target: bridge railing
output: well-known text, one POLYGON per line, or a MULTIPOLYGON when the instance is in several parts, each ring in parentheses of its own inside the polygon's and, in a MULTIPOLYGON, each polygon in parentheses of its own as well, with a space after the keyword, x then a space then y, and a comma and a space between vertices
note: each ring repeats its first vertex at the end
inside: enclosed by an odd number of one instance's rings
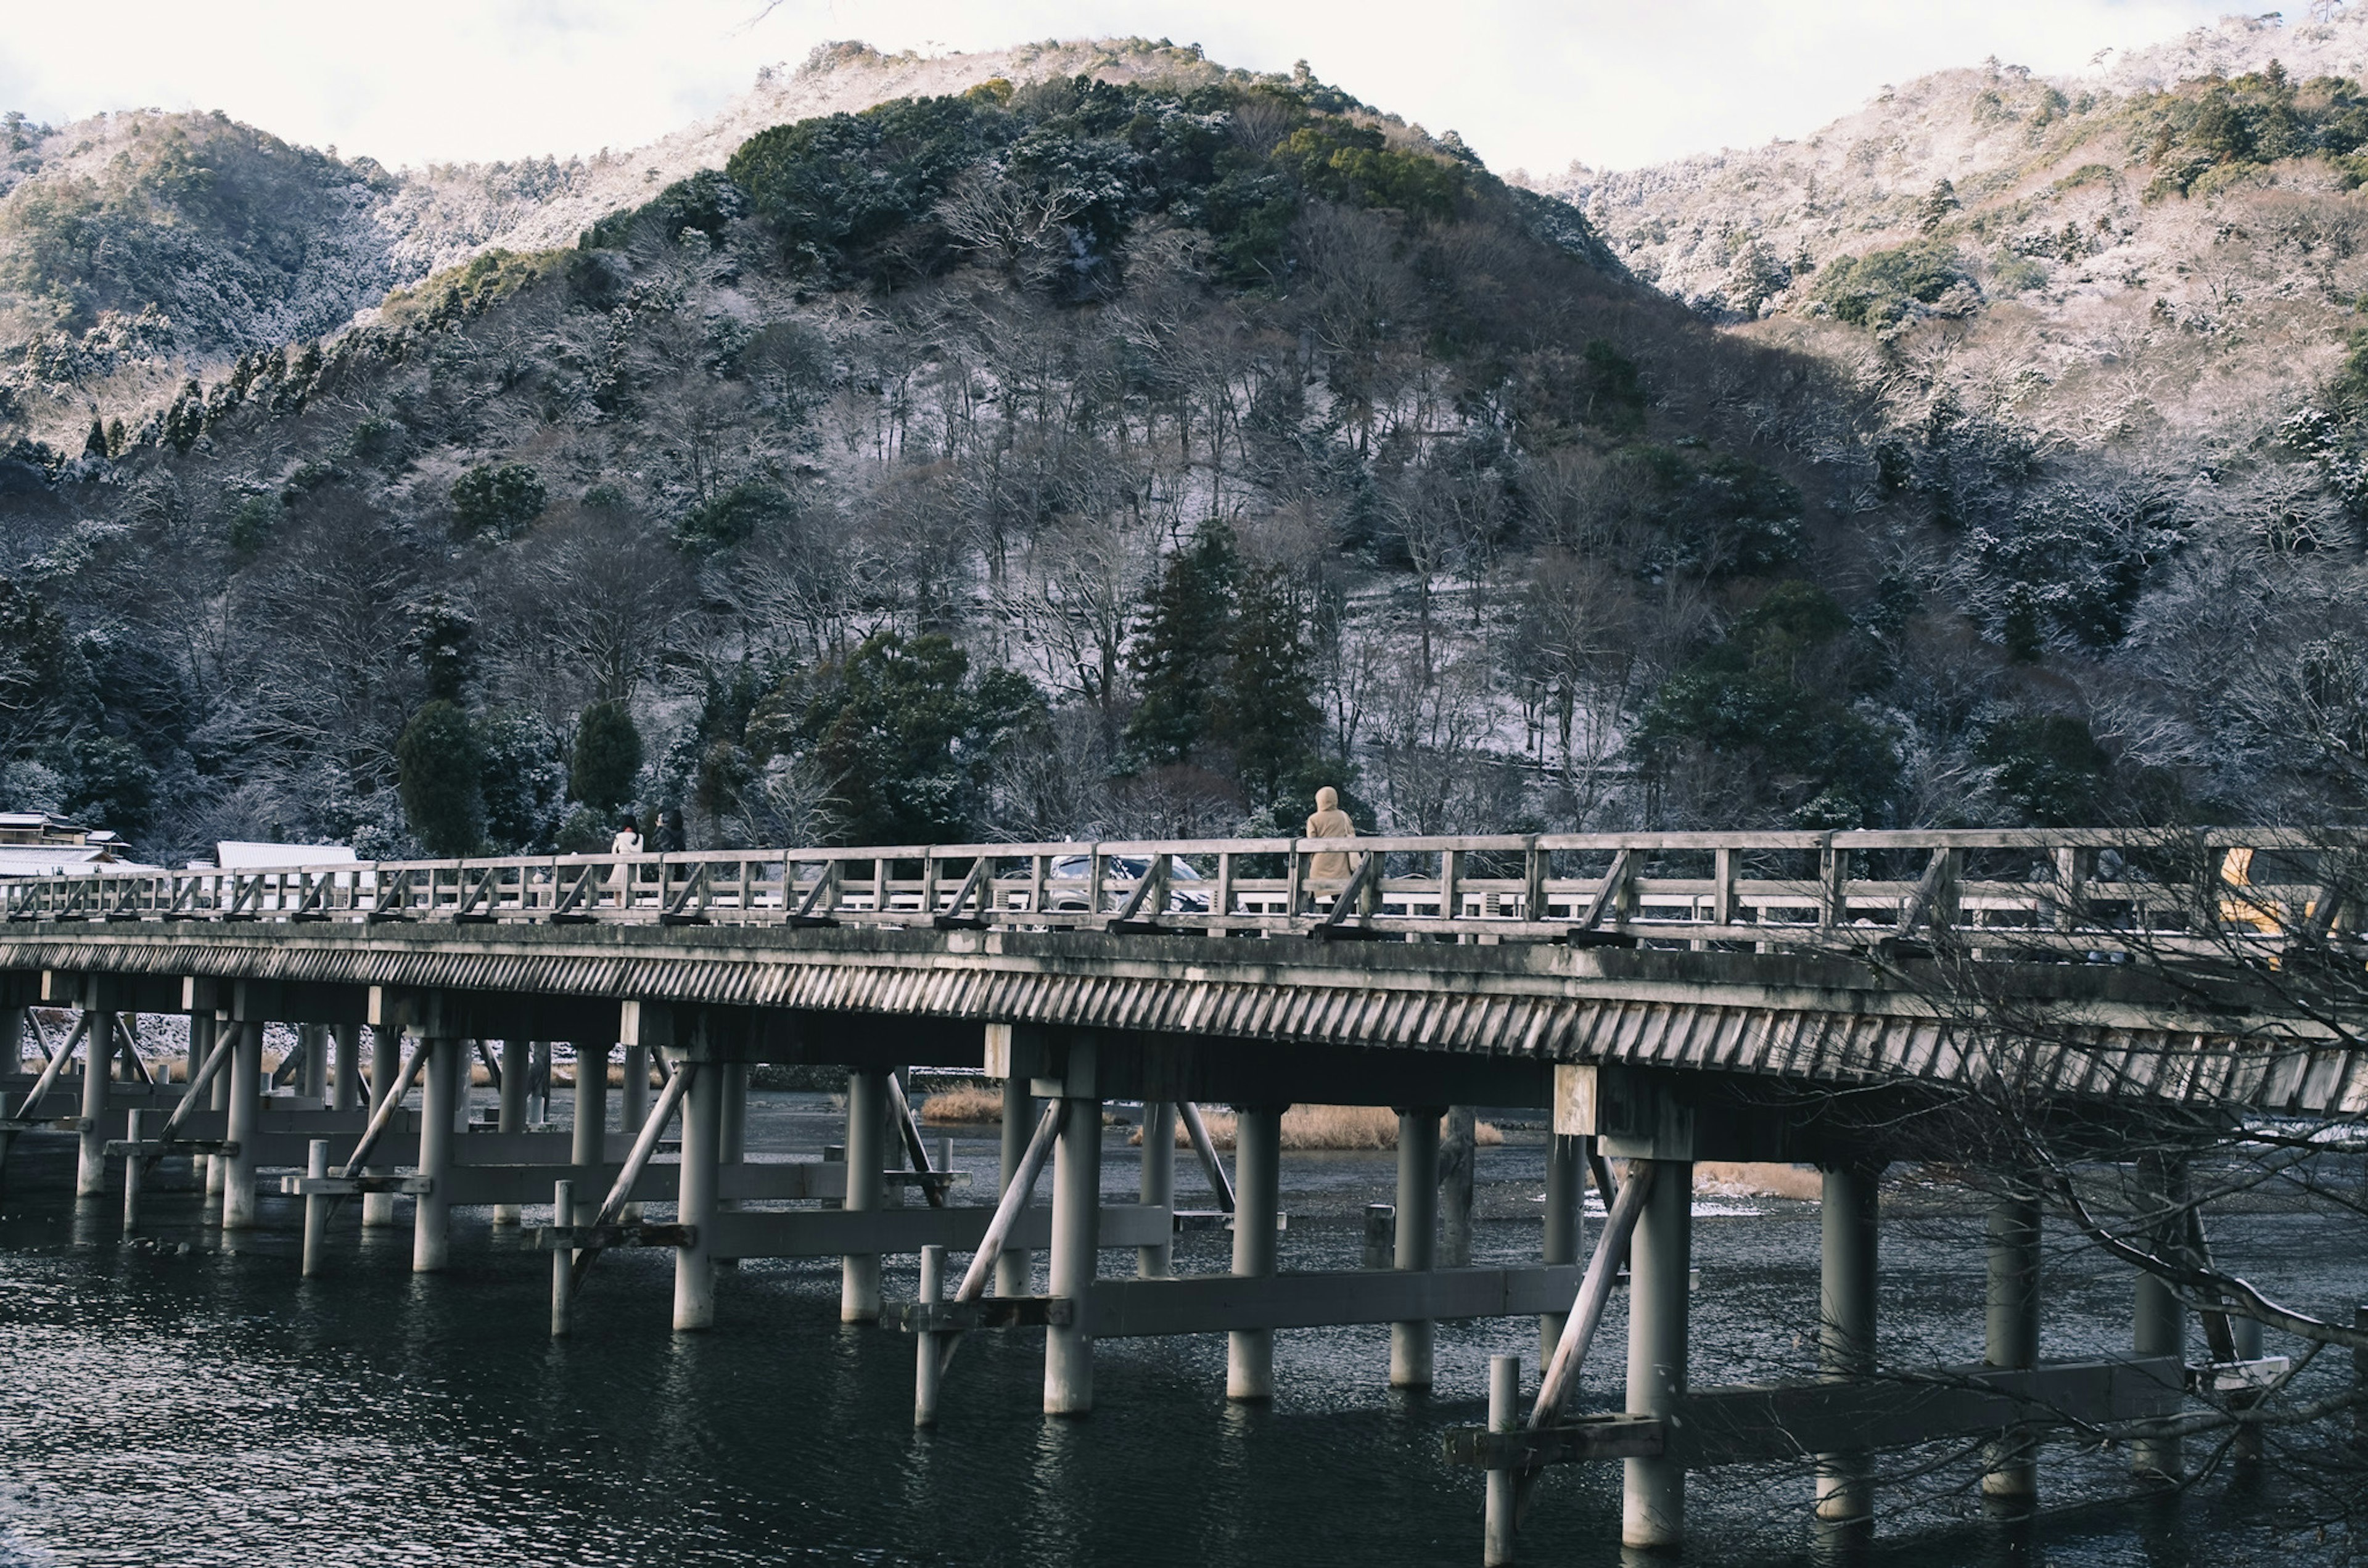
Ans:
POLYGON ((2217 828, 2212 831, 2006 830, 1627 834, 1136 841, 715 850, 677 854, 513 857, 255 869, 111 870, 15 880, 0 885, 0 910, 12 921, 370 922, 870 925, 1540 939, 1644 944, 1848 947, 1948 930, 1998 951, 2284 944, 2302 933, 2347 929, 2353 891, 2368 885, 2368 831, 2217 828))

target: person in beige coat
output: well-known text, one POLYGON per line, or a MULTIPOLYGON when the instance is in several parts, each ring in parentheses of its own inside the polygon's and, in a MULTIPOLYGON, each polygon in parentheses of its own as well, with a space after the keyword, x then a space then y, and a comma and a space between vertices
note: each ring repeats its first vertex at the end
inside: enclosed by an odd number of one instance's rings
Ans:
MULTIPOLYGON (((1354 838, 1358 833, 1350 816, 1339 808, 1338 790, 1329 786, 1319 789, 1316 798, 1317 811, 1306 820, 1305 836, 1312 838, 1354 838)), ((1312 881, 1341 881, 1350 874, 1350 857, 1344 853, 1324 852, 1313 856, 1308 870, 1312 881)))

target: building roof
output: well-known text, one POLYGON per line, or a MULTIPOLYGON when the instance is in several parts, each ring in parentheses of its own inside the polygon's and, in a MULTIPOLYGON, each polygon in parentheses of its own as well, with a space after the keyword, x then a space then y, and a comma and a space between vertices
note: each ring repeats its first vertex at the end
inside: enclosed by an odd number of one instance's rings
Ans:
POLYGON ((301 845, 245 841, 219 841, 214 865, 222 869, 276 869, 357 863, 358 858, 353 846, 343 845, 301 845))
POLYGON ((0 844, 0 878, 18 878, 65 874, 102 869, 130 872, 152 871, 162 869, 118 858, 111 845, 38 844, 0 844))

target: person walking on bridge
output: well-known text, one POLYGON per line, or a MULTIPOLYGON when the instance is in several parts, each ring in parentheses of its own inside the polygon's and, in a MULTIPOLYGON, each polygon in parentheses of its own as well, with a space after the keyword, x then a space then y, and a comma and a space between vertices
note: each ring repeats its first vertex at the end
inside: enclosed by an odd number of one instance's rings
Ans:
MULTIPOLYGON (((1354 838, 1357 835, 1356 824, 1339 806, 1338 790, 1327 785, 1316 792, 1316 812, 1306 820, 1305 835, 1310 838, 1354 838)), ((1326 851, 1312 856, 1308 874, 1312 884, 1338 883, 1350 876, 1350 858, 1348 854, 1326 851)))
MULTIPOLYGON (((636 820, 631 813, 620 817, 620 827, 612 838, 610 853, 618 856, 637 855, 643 852, 643 841, 636 820)), ((616 882, 619 909, 630 908, 632 902, 633 868, 621 864, 617 869, 616 882)))

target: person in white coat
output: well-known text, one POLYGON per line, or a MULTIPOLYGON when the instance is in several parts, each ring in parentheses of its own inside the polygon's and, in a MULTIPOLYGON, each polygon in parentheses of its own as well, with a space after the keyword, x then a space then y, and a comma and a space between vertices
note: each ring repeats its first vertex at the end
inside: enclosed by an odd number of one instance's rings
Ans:
MULTIPOLYGON (((620 825, 612 839, 610 853, 616 855, 637 855, 643 852, 643 842, 635 819, 629 814, 620 819, 620 825)), ((616 872, 617 906, 621 909, 630 907, 632 901, 633 869, 628 866, 620 866, 616 872)))

